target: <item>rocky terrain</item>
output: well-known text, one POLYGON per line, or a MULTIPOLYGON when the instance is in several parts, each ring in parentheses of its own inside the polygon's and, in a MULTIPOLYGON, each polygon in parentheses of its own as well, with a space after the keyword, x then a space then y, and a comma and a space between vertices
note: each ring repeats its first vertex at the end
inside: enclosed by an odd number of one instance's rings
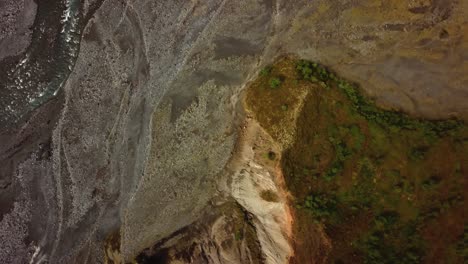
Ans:
POLYGON ((285 139, 274 141, 243 108, 244 90, 263 68, 285 54, 292 54, 327 65, 346 79, 359 83, 363 90, 383 108, 401 110, 414 116, 435 119, 454 117, 466 120, 468 116, 467 14, 468 2, 453 0, 390 1, 382 0, 311 1, 307 0, 248 0, 242 1, 210 0, 140 1, 96 0, 31 1, 0 0, 0 259, 2 263, 123 263, 135 260, 144 263, 286 263, 294 253, 291 238, 293 221, 282 174, 278 168, 281 151, 294 137, 294 128, 290 127, 285 139), (263 149, 273 152, 265 159, 263 149))

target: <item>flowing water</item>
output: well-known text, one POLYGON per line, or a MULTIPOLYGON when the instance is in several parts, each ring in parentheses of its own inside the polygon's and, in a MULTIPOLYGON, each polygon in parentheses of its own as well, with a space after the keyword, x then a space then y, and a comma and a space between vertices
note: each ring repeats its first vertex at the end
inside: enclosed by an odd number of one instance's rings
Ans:
MULTIPOLYGON (((60 18, 56 23, 60 23, 58 27, 51 27, 57 29, 57 32, 50 33, 51 25, 47 24, 48 21, 41 20, 41 14, 37 14, 36 18, 32 44, 26 51, 15 65, 8 70, 5 80, 0 85, 3 91, 0 94, 0 122, 5 125, 15 123, 33 110, 39 107, 51 99, 56 96, 65 83, 73 67, 79 52, 80 36, 80 26, 82 23, 80 13, 80 8, 81 4, 79 0, 67 0, 64 5, 60 18), (54 40, 51 44, 50 40, 51 36, 54 40)), ((56 13, 60 11, 52 10, 56 13)), ((48 15, 46 11, 44 15, 48 15)))

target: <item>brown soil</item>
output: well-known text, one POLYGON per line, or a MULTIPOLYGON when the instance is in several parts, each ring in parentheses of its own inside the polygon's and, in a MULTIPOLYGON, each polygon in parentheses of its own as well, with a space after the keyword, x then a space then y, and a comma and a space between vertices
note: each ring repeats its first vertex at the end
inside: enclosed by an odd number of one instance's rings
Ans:
POLYGON ((454 250, 464 231, 466 206, 463 191, 467 186, 465 176, 468 153, 466 149, 468 131, 464 125, 455 130, 446 130, 435 137, 430 127, 436 122, 417 120, 400 113, 396 120, 407 120, 414 128, 400 127, 396 124, 369 121, 376 116, 388 121, 393 112, 382 110, 371 110, 374 116, 365 116, 358 112, 347 95, 337 86, 341 79, 332 79, 316 83, 303 80, 295 68, 297 60, 282 57, 267 71, 263 71, 247 90, 246 107, 273 138, 282 144, 281 164, 286 185, 291 195, 291 204, 295 206, 293 235, 295 255, 291 263, 363 263, 380 259, 389 263, 397 258, 412 263, 436 263, 442 259, 455 263, 461 263, 462 256, 454 250), (314 202, 309 204, 304 201, 311 197, 318 197, 319 192, 338 204, 323 209, 314 202), (272 78, 281 80, 280 85, 272 83, 272 78), (388 212, 398 217, 393 221, 388 212), (372 242, 377 237, 379 243, 372 242))

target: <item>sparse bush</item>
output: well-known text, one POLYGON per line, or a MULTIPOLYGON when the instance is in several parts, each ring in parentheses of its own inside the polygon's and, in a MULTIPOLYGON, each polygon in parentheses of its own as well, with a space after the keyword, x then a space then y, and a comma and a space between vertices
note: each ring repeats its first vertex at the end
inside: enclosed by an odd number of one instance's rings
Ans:
MULTIPOLYGON (((390 264, 397 263, 412 264, 421 263, 422 258, 424 255, 424 246, 421 237, 415 229, 412 223, 403 225, 402 232, 393 232, 392 225, 387 225, 383 228, 375 229, 368 235, 359 241, 358 241, 357 246, 365 256, 364 263, 369 263, 390 264), (388 243, 393 240, 400 241, 399 244, 388 243)), ((397 221, 397 219, 390 217, 389 221, 397 221)), ((388 217, 383 218, 388 220, 388 217)))
POLYGON ((322 66, 312 62, 304 60, 301 60, 297 63, 296 68, 302 79, 308 80, 312 82, 322 81, 328 87, 327 82, 334 82, 338 87, 347 97, 351 102, 354 108, 363 116, 368 120, 383 126, 392 127, 393 129, 400 128, 413 130, 422 129, 423 132, 432 142, 436 136, 440 136, 452 133, 457 129, 463 126, 463 121, 454 119, 439 121, 428 121, 413 119, 402 113, 395 111, 384 110, 377 107, 374 102, 365 98, 359 90, 358 86, 339 78, 333 73, 322 66))
POLYGON ((343 141, 330 137, 329 139, 333 146, 335 151, 335 158, 328 170, 325 174, 324 177, 328 181, 333 179, 336 176, 342 172, 344 168, 344 163, 348 157, 349 156, 351 155, 351 152, 347 146, 343 141))
POLYGON ((428 150, 428 148, 426 147, 419 147, 412 149, 409 154, 410 159, 414 160, 415 161, 423 160, 425 157, 426 153, 428 150))
POLYGON ((374 220, 374 225, 379 228, 390 228, 394 225, 399 221, 400 216, 397 212, 393 211, 386 211, 377 216, 374 220))
POLYGON ((270 88, 274 88, 272 89, 278 88, 281 84, 282 83, 280 79, 281 78, 275 77, 273 78, 271 78, 269 82, 270 88))
POLYGON ((337 202, 335 197, 328 195, 324 194, 320 194, 312 194, 306 197, 303 207, 311 211, 314 216, 319 220, 323 220, 327 218, 335 216, 337 212, 337 202))
POLYGON ((441 179, 439 177, 435 176, 431 176, 430 178, 423 181, 421 185, 422 189, 424 190, 428 190, 432 189, 438 185, 440 183, 441 179))
POLYGON ((324 177, 325 180, 329 181, 333 179, 339 174, 341 173, 344 168, 344 166, 342 162, 338 160, 339 161, 335 161, 325 174, 324 177))
POLYGON ((267 66, 261 70, 260 73, 261 76, 267 76, 271 73, 272 69, 272 67, 271 66, 267 66))
MULTIPOLYGON (((304 60, 301 60, 297 63, 296 68, 300 74, 303 79, 315 82, 321 80, 319 81, 325 82, 329 80, 331 76, 329 75, 329 71, 322 66, 321 66, 316 63, 304 60)), ((333 78, 335 79, 336 78, 333 74, 333 78)))
POLYGON ((363 157, 359 162, 360 170, 359 172, 360 176, 361 176, 366 179, 370 179, 374 178, 375 174, 375 170, 374 165, 371 160, 367 157, 363 157))

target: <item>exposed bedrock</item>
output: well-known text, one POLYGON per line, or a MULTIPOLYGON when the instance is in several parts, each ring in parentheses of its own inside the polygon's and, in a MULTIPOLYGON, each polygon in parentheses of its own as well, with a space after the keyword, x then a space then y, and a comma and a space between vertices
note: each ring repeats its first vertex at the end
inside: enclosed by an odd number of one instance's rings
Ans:
MULTIPOLYGON (((0 258, 10 263, 40 262, 43 258, 52 263, 96 263, 104 258, 104 241, 110 233, 120 230, 122 258, 129 261, 142 251, 205 216, 205 208, 215 196, 229 196, 229 188, 219 188, 220 180, 229 183, 234 171, 225 168, 233 153, 242 114, 239 97, 243 86, 259 69, 282 54, 291 53, 329 65, 342 76, 357 82, 384 107, 397 109, 428 118, 468 117, 467 35, 467 1, 420 1, 416 4, 395 0, 389 1, 261 0, 229 1, 225 0, 127 1, 106 0, 83 28, 78 57, 70 75, 57 97, 35 110, 27 120, 14 126, 0 125, 0 258)), ((17 15, 30 15, 29 11, 15 11, 17 15)), ((2 29, 12 25, 2 21, 2 29)), ((84 0, 83 9, 91 4, 84 0)))

